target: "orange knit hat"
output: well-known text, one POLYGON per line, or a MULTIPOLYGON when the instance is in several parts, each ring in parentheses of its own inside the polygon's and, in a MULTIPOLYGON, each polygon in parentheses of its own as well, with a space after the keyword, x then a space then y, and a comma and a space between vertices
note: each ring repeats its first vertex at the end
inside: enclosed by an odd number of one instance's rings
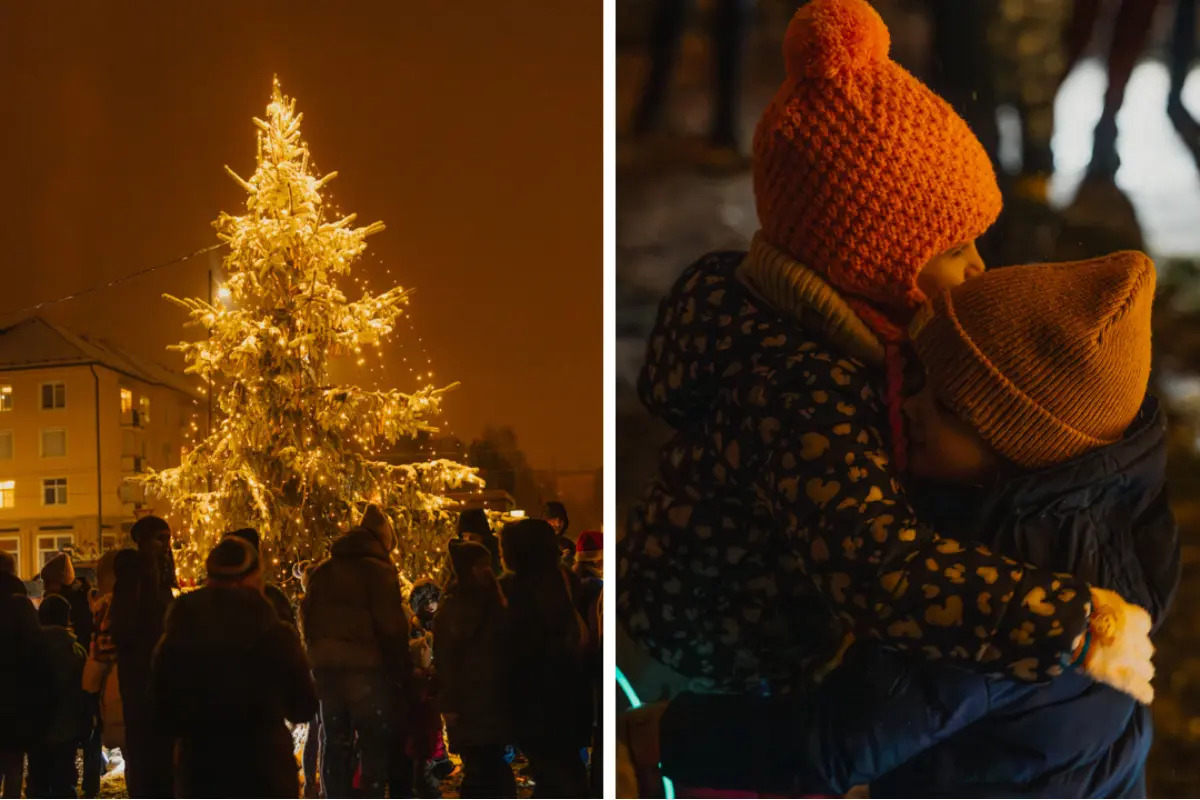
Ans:
POLYGON ((1002 268, 966 282, 934 301, 915 316, 909 333, 936 393, 1000 454, 1024 469, 1048 467, 1119 440, 1137 415, 1146 395, 1151 365, 1151 317, 1156 281, 1154 263, 1141 252, 1127 251, 1088 261, 1002 268))
MULTIPOLYGON (((917 309, 925 299, 915 284, 918 273, 931 257, 982 235, 995 221, 1003 205, 994 172, 985 150, 961 117, 944 101, 888 57, 890 37, 881 17, 865 0, 813 0, 797 11, 785 35, 784 52, 788 75, 758 123, 753 144, 754 187, 758 215, 765 240, 823 276, 849 299, 889 308, 917 309)), ((879 328, 878 315, 864 314, 865 321, 879 328)))

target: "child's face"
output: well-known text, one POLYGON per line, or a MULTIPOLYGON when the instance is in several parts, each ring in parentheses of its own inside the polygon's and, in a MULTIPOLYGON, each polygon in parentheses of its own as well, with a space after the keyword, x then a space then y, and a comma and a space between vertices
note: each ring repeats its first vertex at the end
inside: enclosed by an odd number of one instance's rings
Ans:
POLYGON ((980 435, 937 398, 927 381, 924 387, 905 401, 903 410, 909 422, 908 465, 911 472, 920 477, 956 483, 981 486, 988 483, 999 469, 999 459, 980 435))
POLYGON ((983 273, 986 267, 977 249, 975 241, 973 240, 952 248, 935 256, 924 265, 917 278, 917 286, 927 297, 931 298, 964 282, 983 273))

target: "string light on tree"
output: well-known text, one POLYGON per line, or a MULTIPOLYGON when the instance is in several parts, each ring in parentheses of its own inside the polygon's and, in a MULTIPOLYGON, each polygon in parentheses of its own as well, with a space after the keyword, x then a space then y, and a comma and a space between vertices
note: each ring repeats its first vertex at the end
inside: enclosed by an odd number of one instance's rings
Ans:
POLYGON ((384 229, 381 222, 355 228, 355 214, 333 218, 323 190, 337 173, 318 175, 300 133, 301 116, 276 82, 265 121, 257 119, 257 169, 247 180, 225 168, 247 193, 245 215, 221 214, 213 225, 229 248, 217 302, 166 296, 189 312, 190 323, 204 328, 208 337, 172 346, 188 360, 187 373, 199 376, 213 395, 215 416, 208 435, 192 441, 178 466, 142 476, 148 492, 167 498, 177 513, 185 542, 179 562, 184 579, 197 577, 205 555, 224 532, 247 526, 259 529, 266 562, 275 568, 274 580, 285 582, 288 565, 324 556, 329 541, 355 521, 368 501, 380 504, 391 518, 399 540, 396 557, 409 580, 434 574, 452 531, 444 490, 479 482, 474 469, 447 459, 395 465, 378 458, 379 447, 437 432, 443 394, 458 384, 437 388, 427 381, 410 392, 331 384, 330 360, 345 354, 357 357, 392 334, 411 294, 398 286, 375 294, 363 287, 358 300, 349 300, 339 286, 366 247, 366 238, 384 229))

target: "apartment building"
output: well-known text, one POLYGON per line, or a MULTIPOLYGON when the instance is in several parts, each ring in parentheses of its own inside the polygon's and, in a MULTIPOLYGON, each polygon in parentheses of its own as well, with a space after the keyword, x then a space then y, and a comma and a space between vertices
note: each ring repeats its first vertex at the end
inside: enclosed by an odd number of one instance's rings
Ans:
POLYGON ((74 333, 35 315, 0 329, 0 548, 15 554, 20 577, 31 580, 51 556, 68 546, 86 559, 126 543, 129 528, 140 515, 167 511, 146 500, 145 492, 127 480, 149 467, 160 469, 177 465, 191 432, 204 433, 207 406, 197 382, 101 341, 74 333))

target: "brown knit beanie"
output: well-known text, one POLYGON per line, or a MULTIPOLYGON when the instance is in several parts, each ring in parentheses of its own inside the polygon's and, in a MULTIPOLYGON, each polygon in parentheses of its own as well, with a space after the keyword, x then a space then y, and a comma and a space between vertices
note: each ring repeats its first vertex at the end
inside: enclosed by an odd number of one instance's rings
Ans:
POLYGON ((937 395, 1004 457, 1023 468, 1036 469, 1054 465, 1119 440, 1135 418, 1146 396, 1151 364, 1151 315, 1156 282, 1154 263, 1142 252, 1126 251, 1087 261, 1002 268, 970 280, 936 299, 913 319, 911 337, 937 395))
POLYGON ((48 583, 60 584, 66 586, 72 584, 75 579, 75 574, 73 564, 68 554, 60 552, 45 563, 40 574, 43 582, 48 583))
POLYGON ((216 581, 239 581, 254 573, 260 569, 259 553, 245 540, 237 537, 225 536, 207 557, 205 567, 209 579, 216 581))

